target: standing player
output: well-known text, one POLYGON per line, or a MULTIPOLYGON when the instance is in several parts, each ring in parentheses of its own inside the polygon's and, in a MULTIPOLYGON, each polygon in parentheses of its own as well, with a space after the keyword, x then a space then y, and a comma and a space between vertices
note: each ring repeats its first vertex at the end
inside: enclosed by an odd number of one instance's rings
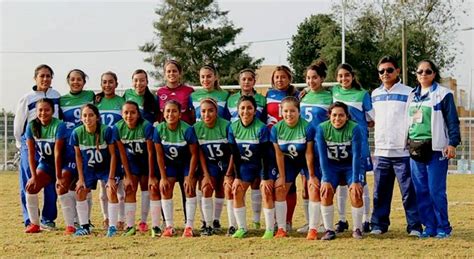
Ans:
MULTIPOLYGON (((232 188, 234 196, 233 209, 239 229, 231 236, 235 238, 242 238, 246 236, 247 232, 246 215, 245 198, 245 194, 247 190, 255 180, 260 178, 261 171, 269 168, 262 169, 262 165, 266 165, 263 160, 264 155, 270 147, 268 130, 265 124, 256 118, 257 108, 257 103, 253 96, 246 95, 242 95, 239 99, 237 106, 240 119, 232 123, 229 134, 229 143, 231 144, 235 167, 236 176, 232 188)), ((252 199, 252 207, 254 207, 254 202, 252 199)), ((254 213, 254 224, 255 222, 255 211, 254 213)), ((273 230, 273 224, 270 229, 273 230)))
POLYGON ((54 109, 54 104, 52 100, 48 99, 41 99, 36 102, 36 110, 37 118, 31 121, 27 126, 25 135, 26 135, 29 157, 31 176, 26 185, 26 202, 29 218, 31 222, 27 227, 25 233, 36 233, 40 232, 39 219, 38 192, 48 184, 55 181, 55 175, 61 175, 62 161, 61 151, 63 147, 67 134, 64 123, 58 119, 53 117, 54 109), (38 163, 36 161, 39 156, 38 163))
POLYGON ((127 228, 123 236, 128 236, 135 235, 136 231, 135 224, 136 200, 136 191, 139 184, 142 192, 142 206, 148 206, 145 215, 142 207, 142 217, 139 226, 140 232, 145 232, 149 229, 146 223, 146 217, 148 213, 150 202, 144 204, 143 199, 149 200, 148 189, 148 178, 152 170, 154 173, 156 160, 154 156, 153 137, 153 126, 141 117, 138 104, 132 101, 126 101, 122 108, 122 115, 123 119, 115 124, 113 131, 114 139, 117 145, 125 174, 123 182, 126 194, 125 199, 125 211, 127 228), (146 199, 143 195, 146 189, 146 199))
MULTIPOLYGON (((183 237, 192 237, 195 211, 196 207, 196 196, 195 192, 196 184, 196 171, 198 159, 198 149, 196 136, 192 127, 188 124, 180 119, 181 115, 181 104, 174 100, 168 100, 164 106, 163 115, 165 122, 158 124, 154 133, 154 140, 158 164, 161 176, 160 185, 162 201, 161 202, 165 218, 166 226, 163 236, 168 237, 174 236, 175 232, 173 224, 173 195, 174 185, 179 178, 184 179, 184 183, 186 194, 186 201, 185 208, 187 217, 183 237)), ((150 176, 149 185, 152 196, 158 185, 158 180, 154 176, 150 176)), ((159 218, 159 211, 152 206, 152 220, 157 217, 159 218)), ((158 226, 153 224, 153 230, 158 226)))
MULTIPOLYGON (((339 83, 332 88, 333 96, 333 100, 345 103, 348 107, 351 117, 359 126, 362 131, 362 155, 364 171, 364 178, 361 183, 364 191, 363 196, 364 205, 363 222, 363 232, 370 232, 370 225, 369 221, 370 213, 370 196, 368 186, 365 179, 365 171, 371 171, 373 167, 370 155, 370 151, 368 141, 368 126, 373 127, 373 110, 370 95, 364 90, 356 79, 354 69, 348 64, 340 64, 336 70, 336 76, 339 83)), ((342 232, 346 229, 348 229, 348 223, 345 218, 345 212, 347 197, 347 184, 343 183, 337 188, 338 196, 338 210, 340 219, 337 225, 336 232, 342 232)))
MULTIPOLYGON (((34 78, 36 85, 32 87, 32 90, 21 98, 18 103, 14 121, 14 134, 16 142, 16 147, 20 149, 20 170, 19 174, 20 196, 24 223, 27 227, 30 223, 26 205, 25 186, 31 175, 28 157, 28 149, 26 143, 26 136, 24 135, 27 123, 36 118, 36 102, 40 99, 45 98, 52 99, 54 104, 54 110, 53 117, 58 118, 59 104, 60 94, 55 90, 51 86, 52 79, 54 74, 53 70, 48 65, 42 64, 35 68, 34 74, 34 78)), ((53 182, 44 187, 44 194, 45 198, 42 213, 42 218, 40 223, 42 228, 50 230, 55 229, 55 220, 57 216, 57 209, 56 204, 57 196, 53 182)))
MULTIPOLYGON (((118 85, 117 75, 113 72, 109 71, 101 74, 101 85, 102 91, 95 96, 95 103, 100 113, 102 124, 112 127, 117 122, 122 119, 121 113, 121 109, 126 100, 120 96, 116 95, 115 91, 118 85)), ((123 186, 123 179, 122 181, 123 173, 121 167, 121 163, 118 154, 117 157, 117 176, 120 176, 120 180, 118 184, 117 195, 119 202, 119 210, 117 228, 119 230, 123 230, 125 225, 124 200, 125 194, 123 186)), ((100 192, 99 197, 104 220, 103 224, 106 229, 109 225, 108 206, 108 200, 106 190, 106 182, 99 179, 100 192)))
POLYGON ((314 128, 306 121, 300 118, 300 111, 299 102, 296 97, 290 96, 284 98, 281 103, 281 113, 284 120, 277 123, 271 130, 270 139, 274 146, 278 171, 278 175, 275 181, 275 211, 278 230, 274 237, 280 238, 287 236, 287 231, 290 231, 286 227, 287 204, 286 197, 291 185, 293 185, 298 174, 303 170, 308 170, 312 180, 311 184, 318 185, 319 181, 314 178, 315 174, 314 169, 314 128))
MULTIPOLYGON (((231 192, 232 181, 234 176, 233 169, 233 161, 231 151, 228 142, 228 134, 230 126, 228 121, 218 116, 218 104, 214 99, 209 98, 201 100, 200 110, 202 115, 202 120, 198 122, 193 126, 199 143, 199 152, 200 164, 203 175, 201 182, 202 192, 203 192, 202 205, 203 212, 206 225, 201 234, 205 236, 209 236, 213 234, 215 228, 220 226, 219 220, 223 202, 224 192, 227 197, 231 192), (221 209, 215 209, 213 221, 213 200, 212 196, 214 192, 219 205, 221 209)), ((232 227, 233 223, 231 219, 229 223, 232 227)))
POLYGON ((362 196, 363 168, 361 165, 361 131, 357 123, 351 121, 348 108, 344 103, 336 102, 329 107, 330 120, 322 123, 317 127, 316 134, 316 141, 322 173, 321 185, 320 189, 321 197, 321 209, 324 225, 326 231, 321 240, 331 240, 336 238, 333 222, 334 215, 333 198, 335 189, 343 178, 350 185, 353 225, 353 232, 352 236, 357 239, 362 239, 362 223, 363 205, 362 196))
POLYGON ((109 227, 106 235, 109 237, 115 236, 117 230, 116 228, 118 212, 117 185, 118 180, 115 175, 116 169, 116 154, 112 136, 112 129, 101 123, 98 109, 93 104, 85 104, 81 110, 81 120, 83 124, 74 129, 72 135, 72 141, 75 150, 78 173, 78 181, 76 185, 77 202, 76 206, 81 227, 76 230, 75 235, 80 236, 91 234, 88 203, 86 200, 88 194, 92 189, 96 189, 98 178, 107 182, 107 192, 109 200, 109 211, 110 216, 109 227))
MULTIPOLYGON (((301 115, 305 120, 309 122, 314 129, 322 122, 326 121, 328 119, 327 112, 328 107, 332 104, 332 94, 328 89, 323 88, 322 84, 327 74, 327 66, 322 60, 318 60, 307 68, 305 76, 306 76, 306 80, 309 90, 301 100, 300 106, 301 108, 301 115)), ((306 233, 309 228, 309 213, 308 208, 310 201, 307 186, 307 180, 304 173, 302 177, 304 188, 302 192, 303 201, 304 201, 303 207, 307 224, 297 230, 300 233, 306 233)), ((317 151, 315 148, 315 166, 320 174, 320 169, 317 151)), ((315 222, 315 224, 320 224, 320 222, 315 222)))

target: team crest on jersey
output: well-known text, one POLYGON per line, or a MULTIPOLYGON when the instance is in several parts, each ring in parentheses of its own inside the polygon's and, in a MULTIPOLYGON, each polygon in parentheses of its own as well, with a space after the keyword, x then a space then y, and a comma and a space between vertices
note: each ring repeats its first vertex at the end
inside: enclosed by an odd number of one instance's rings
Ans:
POLYGON ((160 95, 160 99, 163 100, 165 100, 169 97, 165 94, 161 94, 163 95, 160 95))

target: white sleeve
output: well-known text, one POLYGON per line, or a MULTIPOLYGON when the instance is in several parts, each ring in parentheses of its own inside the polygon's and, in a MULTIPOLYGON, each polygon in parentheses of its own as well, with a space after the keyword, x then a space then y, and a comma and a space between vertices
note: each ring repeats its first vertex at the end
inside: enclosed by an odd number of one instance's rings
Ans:
POLYGON ((16 142, 17 149, 21 147, 21 138, 24 132, 24 128, 27 121, 28 115, 28 106, 27 102, 28 98, 25 96, 20 99, 18 103, 15 115, 14 122, 14 135, 16 142))

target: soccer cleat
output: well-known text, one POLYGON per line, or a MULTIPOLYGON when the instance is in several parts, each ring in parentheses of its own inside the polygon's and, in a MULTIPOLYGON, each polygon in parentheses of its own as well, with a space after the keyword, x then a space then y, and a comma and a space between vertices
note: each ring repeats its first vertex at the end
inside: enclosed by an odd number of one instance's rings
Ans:
POLYGON ((277 238, 279 238, 288 237, 287 233, 284 229, 283 231, 283 228, 278 228, 278 230, 274 237, 277 238))
POLYGON ((421 235, 420 231, 416 230, 411 230, 408 235, 411 236, 416 237, 420 237, 421 235))
POLYGON ((317 230, 315 229, 309 229, 307 235, 306 239, 309 240, 316 240, 317 238, 317 230))
POLYGON ((212 226, 213 230, 218 232, 221 231, 221 226, 220 221, 216 219, 215 221, 214 219, 212 226))
POLYGON ((90 219, 89 222, 89 228, 91 232, 95 227, 94 223, 93 225, 90 219))
POLYGON ((264 236, 263 234, 262 239, 269 240, 269 239, 273 239, 274 233, 274 232, 270 230, 266 230, 264 233, 264 236))
POLYGON ((144 233, 146 233, 148 230, 148 226, 146 222, 140 222, 138 226, 138 228, 139 232, 144 233))
POLYGON ((160 237, 162 235, 162 231, 161 231, 160 227, 156 226, 154 227, 152 227, 151 230, 151 237, 155 238, 156 237, 160 237))
POLYGON ((344 221, 346 222, 340 220, 340 221, 337 222, 335 226, 336 226, 335 231, 337 233, 341 233, 345 231, 346 230, 348 230, 349 226, 348 221, 344 221))
POLYGON ((363 222, 363 226, 362 229, 364 233, 368 233, 372 230, 370 228, 370 224, 367 220, 366 222, 363 222))
POLYGON ((321 236, 321 240, 334 240, 336 237, 336 233, 334 231, 330 230, 326 230, 326 231, 322 237, 321 236))
POLYGON ((378 229, 374 229, 369 233, 372 235, 379 235, 383 234, 382 230, 378 229))
POLYGON ((227 234, 227 236, 231 236, 236 232, 236 228, 234 226, 230 226, 228 229, 227 234))
POLYGON ((54 221, 43 221, 45 222, 40 222, 40 228, 43 230, 48 231, 52 231, 56 230, 56 225, 54 221))
POLYGON ((107 237, 112 237, 116 235, 117 233, 117 228, 114 226, 109 226, 106 234, 107 237))
POLYGON ((194 230, 190 227, 186 227, 184 230, 182 237, 187 238, 193 237, 194 236, 193 231, 194 230))
POLYGON ((125 222, 123 221, 118 221, 117 226, 117 230, 123 231, 125 228, 125 222))
POLYGON ((109 220, 107 217, 105 220, 104 218, 102 225, 104 229, 108 229, 109 227, 109 220))
POLYGON ((212 236, 214 233, 213 228, 210 226, 209 226, 205 228, 204 231, 201 232, 201 236, 212 236))
POLYGON ((445 239, 450 237, 452 235, 445 233, 447 232, 441 231, 439 232, 435 235, 435 238, 440 239, 445 239))
POLYGON ((200 228, 200 232, 203 232, 206 228, 206 222, 205 221, 201 221, 202 223, 201 227, 200 228))
POLYGON ((123 232, 122 236, 132 236, 136 234, 136 230, 135 226, 131 227, 128 227, 126 228, 124 234, 123 232))
POLYGON ((234 238, 243 238, 247 235, 247 231, 243 228, 239 228, 232 236, 234 238))
POLYGON ((75 233, 76 232, 76 228, 73 226, 66 226, 64 233, 66 235, 71 235, 75 233))
POLYGON ((162 236, 165 237, 173 237, 176 233, 175 229, 172 227, 166 227, 166 228, 163 233, 162 236))
POLYGON ((257 230, 261 228, 261 223, 259 222, 253 222, 253 228, 257 230))
POLYGON ((309 228, 309 224, 306 224, 301 227, 297 229, 297 233, 304 234, 304 233, 308 233, 309 228))
POLYGON ((420 234, 420 238, 426 238, 433 237, 436 235, 430 232, 424 231, 423 231, 421 235, 420 234))
POLYGON ((80 228, 78 228, 74 234, 74 236, 83 236, 90 235, 91 233, 90 229, 89 229, 82 227, 80 228))
POLYGON ((287 222, 286 225, 286 230, 288 233, 292 231, 292 223, 287 222))
POLYGON ((362 233, 360 229, 358 227, 357 229, 353 231, 352 236, 353 238, 358 239, 362 239, 362 233))
POLYGON ((41 229, 39 225, 33 224, 31 223, 26 227, 25 232, 26 233, 37 233, 41 232, 41 229))

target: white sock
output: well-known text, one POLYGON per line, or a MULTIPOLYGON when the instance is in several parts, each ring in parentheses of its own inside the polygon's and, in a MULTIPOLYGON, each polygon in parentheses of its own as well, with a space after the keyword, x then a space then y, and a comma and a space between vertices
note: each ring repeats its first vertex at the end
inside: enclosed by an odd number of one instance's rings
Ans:
POLYGON ((262 197, 260 189, 255 189, 257 190, 251 189, 251 200, 253 215, 253 222, 260 222, 260 217, 262 205, 262 197))
POLYGON ((213 219, 215 220, 219 220, 220 222, 220 218, 222 213, 223 207, 225 200, 224 198, 215 198, 214 201, 214 214, 213 219))
POLYGON ((204 217, 203 216, 204 220, 205 221, 207 226, 212 226, 213 214, 213 198, 211 197, 205 198, 207 197, 203 197, 202 200, 202 209, 204 217))
POLYGON ((344 186, 338 186, 336 191, 337 201, 337 208, 339 216, 339 220, 344 221, 346 221, 346 204, 348 196, 348 186, 346 185, 344 186))
POLYGON ((163 199, 161 200, 163 212, 165 218, 166 226, 167 227, 173 227, 174 224, 173 219, 173 200, 171 199, 163 199))
POLYGON ((352 207, 353 228, 353 230, 354 230, 358 229, 362 231, 362 220, 363 212, 364 208, 363 207, 359 208, 352 207))
POLYGON ((186 198, 186 205, 185 203, 186 209, 186 227, 191 227, 192 229, 194 225, 195 211, 196 211, 197 199, 196 197, 191 197, 193 198, 186 198))
POLYGON ((320 221, 320 216, 321 212, 320 207, 320 202, 317 202, 309 201, 308 207, 309 219, 308 223, 310 229, 318 229, 318 224, 320 221))
POLYGON ((89 192, 87 195, 88 211, 88 220, 90 220, 91 216, 92 207, 93 205, 93 201, 92 192, 89 192))
POLYGON ((109 226, 112 226, 116 227, 117 226, 118 216, 119 205, 118 203, 114 203, 108 202, 109 220, 109 226))
POLYGON ((73 220, 74 222, 78 222, 77 204, 76 193, 75 191, 74 191, 69 190, 68 193, 71 198, 73 210, 73 220))
POLYGON ((127 227, 131 227, 135 226, 135 222, 136 206, 136 202, 132 202, 134 203, 125 203, 125 209, 126 221, 127 227))
POLYGON ((161 213, 161 209, 162 205, 160 200, 151 200, 150 203, 151 219, 152 227, 159 227, 160 225, 161 213))
POLYGON ((264 215, 266 228, 267 231, 274 231, 275 219, 275 208, 267 209, 269 208, 263 208, 264 215))
POLYGON ((108 211, 108 200, 106 190, 106 184, 104 181, 100 180, 99 183, 100 184, 99 197, 101 209, 103 216, 104 220, 109 218, 108 211))
POLYGON ((334 231, 334 207, 333 205, 327 206, 321 205, 320 207, 322 215, 323 221, 324 226, 326 230, 329 230, 334 231))
POLYGON ((281 228, 286 231, 286 224, 287 206, 287 202, 285 201, 275 201, 275 207, 276 221, 279 229, 280 228, 281 228))
POLYGON ((203 194, 201 190, 196 190, 197 205, 199 208, 200 214, 201 216, 201 220, 205 222, 204 212, 203 209, 202 205, 203 201, 202 202, 203 194))
POLYGON ((84 225, 89 224, 89 215, 88 217, 89 205, 88 200, 83 200, 85 201, 77 201, 76 203, 76 207, 78 214, 79 225, 84 225))
POLYGON ((366 184, 363 189, 363 197, 362 195, 363 201, 363 209, 364 207, 363 214, 363 222, 369 222, 370 216, 370 194, 369 189, 367 184, 366 184))
POLYGON ((141 194, 141 222, 142 222, 146 223, 150 208, 150 201, 149 192, 147 191, 142 191, 141 194))
POLYGON ((233 211, 235 214, 235 215, 239 229, 242 228, 245 230, 247 230, 246 215, 246 206, 239 208, 234 208, 233 211))
POLYGON ((309 203, 309 199, 303 199, 303 208, 305 219, 307 224, 309 224, 309 218, 310 216, 308 206, 309 203))
POLYGON ((31 223, 37 225, 39 225, 40 224, 39 219, 39 211, 38 206, 39 201, 38 194, 30 194, 26 192, 26 205, 28 213, 29 218, 31 223))
POLYGON ((234 227, 237 225, 238 221, 236 219, 236 215, 234 214, 233 201, 234 200, 226 200, 227 204, 226 209, 227 209, 227 213, 229 225, 229 227, 233 226, 234 227))
POLYGON ((119 202, 118 221, 123 222, 125 222, 125 205, 124 207, 125 201, 125 192, 124 188, 123 181, 120 181, 118 185, 117 192, 117 197, 119 202))
POLYGON ((74 215, 75 207, 73 207, 73 203, 71 195, 70 196, 69 192, 58 196, 61 206, 63 214, 64 220, 66 226, 73 226, 74 224, 74 215))

